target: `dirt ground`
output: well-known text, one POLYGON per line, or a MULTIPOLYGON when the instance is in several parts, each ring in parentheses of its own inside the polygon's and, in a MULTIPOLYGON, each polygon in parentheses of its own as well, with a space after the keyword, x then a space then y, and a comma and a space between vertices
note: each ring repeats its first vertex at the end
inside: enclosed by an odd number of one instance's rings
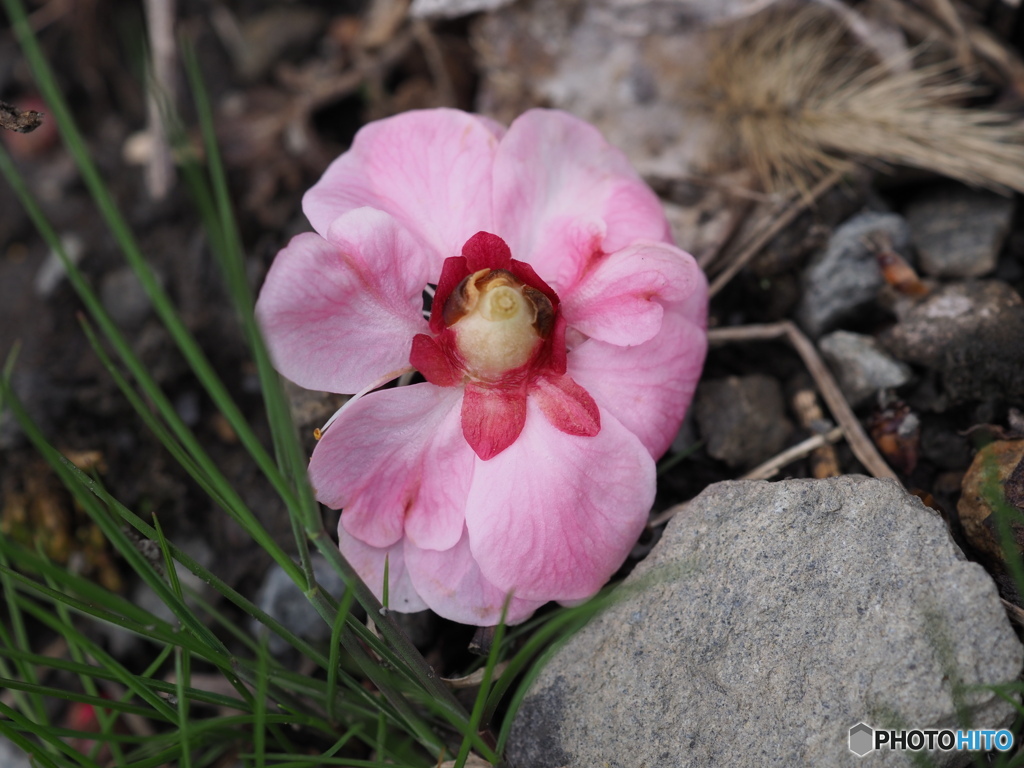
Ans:
MULTIPOLYGON (((275 253, 292 235, 307 229, 299 198, 365 122, 411 108, 438 106, 475 108, 482 76, 473 44, 474 17, 427 23, 408 19, 403 3, 315 2, 291 3, 178 0, 173 27, 193 44, 211 97, 253 286, 258 286, 275 253)), ((220 513, 143 426, 91 351, 76 320, 81 304, 10 188, 0 183, 0 357, 21 344, 13 384, 31 414, 58 448, 98 471, 117 498, 144 517, 156 511, 174 540, 203 539, 216 554, 218 574, 250 595, 258 589, 270 560, 220 513)), ((144 53, 147 28, 142 5, 118 0, 53 0, 31 4, 31 20, 99 167, 149 260, 215 367, 258 431, 269 443, 254 368, 184 185, 172 183, 162 196, 147 176, 158 163, 153 135, 147 132, 144 53)), ((285 542, 292 538, 289 523, 227 425, 189 371, 125 265, 47 116, 35 133, 2 138, 57 231, 176 408, 269 529, 285 542)), ((907 488, 930 498, 970 554, 957 513, 962 481, 978 446, 997 437, 1020 437, 1021 390, 942 399, 942 376, 920 364, 911 383, 901 387, 884 407, 875 400, 858 404, 854 413, 907 488), (917 426, 900 431, 909 412, 917 426)), ((902 212, 937 177, 899 171, 893 176, 869 176, 821 198, 810 212, 801 214, 713 299, 710 325, 714 329, 794 318, 804 290, 804 269, 838 225, 870 201, 902 212)), ((0 529, 116 588, 130 591, 130 579, 9 417, 0 422, 0 529)), ((763 375, 783 396, 784 444, 792 445, 816 432, 813 423, 802 425, 791 398, 816 383, 792 345, 777 339, 716 346, 708 358, 705 380, 763 375)), ((698 446, 660 477, 656 513, 691 498, 712 482, 738 477, 753 467, 712 457, 708 450, 709 436, 691 422, 677 447, 698 446)), ((0 23, 0 98, 23 109, 46 111, 7 23, 0 23)), ((1024 214, 1015 212, 991 276, 1024 292, 1024 214)), ((200 146, 194 111, 178 61, 169 82, 193 144, 200 146)), ((979 17, 1009 49, 1019 39, 1024 12, 979 17)), ((846 441, 837 443, 835 459, 839 473, 867 472, 846 441)), ((882 310, 857 324, 856 331, 877 336, 893 325, 893 314, 882 310)), ((812 477, 818 459, 807 455, 781 468, 781 476, 812 477)), ((324 396, 307 405, 304 435, 333 409, 324 396)), ((676 205, 687 200, 686 186, 661 179, 656 189, 676 205)), ((435 649, 467 641, 465 630, 436 630, 435 649)), ((642 557, 660 533, 655 526, 634 552, 642 557)), ((1019 349, 1004 349, 1008 367, 1022 361, 1019 349)), ((1007 88, 1000 94, 1018 105, 1022 95, 1007 88)))

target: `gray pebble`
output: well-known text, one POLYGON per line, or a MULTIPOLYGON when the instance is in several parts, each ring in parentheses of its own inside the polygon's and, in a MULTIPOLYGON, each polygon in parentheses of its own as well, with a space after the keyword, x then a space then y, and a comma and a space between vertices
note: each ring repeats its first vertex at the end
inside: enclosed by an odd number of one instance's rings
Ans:
POLYGON ((135 274, 129 267, 120 267, 106 274, 101 281, 100 296, 105 309, 119 326, 126 329, 132 329, 143 321, 149 313, 151 307, 149 298, 135 274))
MULTIPOLYGON (((261 609, 296 635, 309 641, 320 642, 329 640, 332 628, 317 612, 302 592, 280 566, 273 564, 267 572, 255 602, 261 609)), ((344 590, 344 583, 323 556, 315 555, 313 559, 313 570, 317 581, 328 593, 339 599, 344 590)), ((268 639, 269 650, 276 655, 282 655, 292 647, 286 641, 271 632, 268 639)), ((263 631, 262 624, 252 619, 251 627, 254 634, 263 631)))
POLYGON ((819 348, 823 357, 833 369, 844 394, 852 406, 856 406, 868 401, 881 390, 898 388, 911 380, 912 372, 909 366, 893 358, 883 350, 873 337, 842 331, 836 331, 819 339, 819 348))
POLYGON ((925 274, 940 278, 963 278, 983 276, 995 271, 1000 251, 1010 230, 1015 206, 1015 200, 992 193, 951 184, 935 187, 911 202, 906 208, 906 216, 917 250, 920 269, 925 274))
POLYGON ((694 414, 700 433, 705 438, 707 454, 734 467, 751 467, 771 457, 781 450, 792 430, 792 425, 785 415, 785 405, 780 385, 774 378, 760 374, 704 381, 697 388, 694 403, 694 414))
POLYGON ((0 765, 4 768, 33 768, 28 756, 24 752, 5 737, 0 734, 0 765))
POLYGON ((804 293, 796 312, 797 320, 810 336, 817 337, 860 315, 875 303, 879 290, 885 283, 874 251, 867 243, 867 238, 884 237, 896 252, 909 260, 910 248, 910 231, 905 220, 897 214, 869 212, 855 216, 836 229, 829 240, 827 247, 814 256, 804 273, 804 293))

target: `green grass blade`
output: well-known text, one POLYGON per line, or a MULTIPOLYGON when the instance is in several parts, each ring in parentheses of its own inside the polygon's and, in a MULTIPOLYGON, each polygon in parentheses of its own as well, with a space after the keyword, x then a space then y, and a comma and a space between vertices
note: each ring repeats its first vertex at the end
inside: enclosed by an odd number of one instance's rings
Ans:
MULTIPOLYGON (((235 501, 223 507, 243 528, 258 543, 299 583, 304 578, 301 571, 273 539, 241 500, 237 493, 215 467, 192 433, 179 418, 173 406, 154 381, 106 312, 95 293, 76 266, 68 259, 59 238, 33 198, 6 151, 0 146, 0 171, 10 183, 39 232, 61 260, 69 280, 97 324, 176 437, 216 484, 217 497, 235 501)), ((16 0, 2 0, 7 4, 16 0)))
POLYGON ((299 444, 280 379, 272 364, 254 316, 254 299, 248 283, 243 256, 243 250, 232 205, 226 176, 217 142, 211 105, 193 48, 185 43, 183 57, 192 92, 203 140, 220 228, 218 241, 224 246, 215 251, 255 360, 277 455, 284 471, 290 478, 297 492, 298 512, 306 523, 319 520, 319 510, 306 476, 306 459, 299 444))
POLYGON ((489 694, 482 721, 484 725, 489 725, 499 704, 519 674, 523 672, 538 653, 555 638, 571 635, 586 623, 599 608, 601 596, 597 596, 588 604, 569 609, 565 609, 543 623, 538 630, 534 632, 516 655, 511 659, 489 694))
MULTIPOLYGON (((25 629, 24 620, 16 600, 13 576, 5 553, 0 549, 0 586, 3 590, 10 627, 10 632, 6 626, 0 625, 0 640, 6 648, 13 649, 28 650, 30 646, 25 629)), ((45 725, 48 721, 46 711, 42 700, 36 697, 24 697, 19 694, 16 698, 20 709, 38 723, 45 725)), ((14 662, 22 679, 30 683, 38 683, 33 666, 14 662)), ((0 664, 0 674, 7 677, 11 676, 11 672, 5 664, 0 664)))
MULTIPOLYGON (((175 654, 176 692, 178 715, 178 726, 181 743, 181 758, 179 765, 183 768, 191 768, 191 723, 189 715, 189 698, 187 694, 191 677, 191 657, 188 651, 177 648, 175 654)), ((173 572, 173 563, 171 568, 173 572)))
POLYGON ((74 642, 101 665, 113 672, 119 682, 152 707, 157 715, 163 719, 172 722, 176 719, 176 715, 161 697, 157 695, 145 685, 140 684, 132 674, 119 662, 74 627, 65 627, 47 611, 27 600, 18 598, 23 609, 55 632, 64 631, 69 642, 74 642))
POLYGON ((257 657, 258 661, 255 700, 253 743, 257 768, 265 768, 266 737, 267 701, 268 676, 267 659, 269 655, 268 641, 266 633, 262 633, 260 639, 260 652, 257 657))
POLYGON ((354 591, 345 589, 332 629, 330 644, 330 652, 327 671, 328 671, 326 695, 328 721, 336 723, 336 709, 337 689, 340 664, 341 634, 345 626, 354 598, 354 591))
MULTIPOLYGON (((298 494, 298 506, 289 506, 289 513, 301 515, 302 526, 315 542, 325 538, 319 510, 306 477, 306 459, 299 444, 278 375, 272 365, 253 315, 254 302, 246 279, 241 246, 230 201, 230 197, 215 135, 212 112, 198 64, 191 48, 186 45, 184 57, 202 132, 221 226, 218 239, 225 247, 219 258, 255 359, 278 457, 298 494)), ((454 712, 466 716, 461 706, 444 686, 400 630, 389 619, 377 624, 388 643, 402 658, 406 667, 420 682, 423 687, 450 705, 454 712)), ((338 571, 350 589, 355 584, 359 601, 372 616, 381 606, 353 571, 347 565, 338 571)), ((337 563, 341 555, 332 543, 332 562, 337 563)), ((300 552, 304 552, 305 540, 296 529, 296 541, 301 541, 300 552)))
MULTIPOLYGON (((117 718, 113 712, 104 708, 93 708, 100 726, 99 736, 107 735, 111 733, 117 718)), ((99 696, 99 691, 92 676, 88 673, 84 672, 78 675, 79 682, 86 693, 93 696, 99 696)), ((71 626, 72 620, 67 604, 56 600, 54 606, 56 614, 60 621, 67 626, 71 626)), ((68 649, 73 659, 80 664, 85 661, 85 655, 76 644, 69 642, 68 649)), ((124 762, 124 757, 119 744, 113 743, 108 745, 116 762, 124 762)), ((96 760, 98 754, 103 745, 103 740, 99 738, 94 738, 95 743, 89 755, 90 759, 96 760)), ((54 590, 57 582, 50 577, 45 577, 47 587, 54 590)))
POLYGON ((40 765, 46 768, 64 768, 69 765, 82 766, 86 768, 100 768, 95 763, 83 762, 84 758, 78 755, 59 739, 32 723, 15 710, 0 702, 0 714, 21 728, 23 732, 29 732, 41 740, 52 751, 46 752, 36 743, 24 737, 21 732, 10 727, 4 719, 0 719, 0 733, 21 749, 40 765), (65 755, 62 760, 56 755, 65 755))
MULTIPOLYGON (((511 599, 510 595, 503 606, 501 617, 494 634, 479 691, 470 715, 469 726, 469 734, 472 735, 478 732, 485 709, 494 669, 497 664, 506 627, 505 622, 508 606, 511 599)), ((464 738, 455 762, 454 768, 464 768, 469 755, 472 742, 472 738, 464 738)), ((495 756, 489 756, 493 762, 495 756)))
MULTIPOLYGON (((39 667, 67 672, 79 676, 87 676, 93 680, 118 681, 116 675, 102 667, 89 664, 8 649, 0 650, 0 654, 20 659, 39 667)), ((211 706, 245 710, 251 705, 246 701, 226 695, 189 687, 184 692, 190 701, 211 706)), ((152 678, 153 671, 160 667, 173 650, 173 646, 166 646, 150 666, 149 674, 144 673, 134 677, 140 684, 145 685, 155 692, 167 696, 177 693, 176 685, 152 678)))
MULTIPOLYGON (((38 684, 29 684, 22 681, 9 679, 0 679, 0 684, 15 690, 29 691, 48 698, 85 704, 96 707, 105 707, 121 712, 147 718, 154 718, 161 719, 152 709, 139 705, 121 701, 112 701, 99 696, 93 696, 69 690, 65 687, 60 688, 38 684)), ((31 724, 25 730, 38 729, 39 725, 31 724)))

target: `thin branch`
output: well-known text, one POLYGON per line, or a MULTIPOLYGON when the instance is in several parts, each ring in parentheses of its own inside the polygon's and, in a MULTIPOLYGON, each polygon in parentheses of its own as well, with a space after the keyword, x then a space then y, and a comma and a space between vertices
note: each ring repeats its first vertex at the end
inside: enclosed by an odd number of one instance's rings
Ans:
POLYGON ((786 339, 801 358, 816 384, 821 395, 833 417, 843 429, 853 453, 869 473, 876 478, 890 478, 898 481, 898 477, 888 465, 864 430, 831 373, 808 338, 791 321, 782 321, 777 323, 714 329, 709 331, 709 344, 719 344, 746 341, 786 339))
POLYGON ((739 480, 756 480, 767 479, 774 476, 784 467, 811 454, 815 451, 825 447, 831 448, 832 444, 836 442, 844 436, 843 428, 836 426, 824 434, 814 435, 787 449, 740 477, 739 480))
POLYGON ((782 212, 777 216, 768 217, 765 226, 752 238, 713 281, 709 289, 710 296, 714 296, 780 232, 842 179, 843 172, 834 170, 804 195, 800 195, 782 212))
POLYGON ((454 86, 445 64, 443 52, 429 24, 424 19, 414 19, 412 23, 412 31, 422 51, 435 86, 438 101, 441 106, 456 106, 456 99, 454 86))
POLYGON ((161 200, 167 195, 174 181, 174 165, 165 118, 173 110, 176 98, 175 76, 176 64, 176 45, 174 34, 175 0, 146 0, 144 5, 151 59, 149 86, 147 90, 147 124, 151 145, 145 176, 148 193, 155 200, 161 200))
MULTIPOLYGON (((813 436, 783 451, 739 478, 739 480, 764 480, 774 476, 782 468, 824 446, 828 446, 842 438, 844 433, 842 427, 835 427, 827 433, 813 436)), ((652 518, 648 521, 648 528, 654 528, 667 522, 684 509, 691 502, 687 501, 673 506, 652 518)))

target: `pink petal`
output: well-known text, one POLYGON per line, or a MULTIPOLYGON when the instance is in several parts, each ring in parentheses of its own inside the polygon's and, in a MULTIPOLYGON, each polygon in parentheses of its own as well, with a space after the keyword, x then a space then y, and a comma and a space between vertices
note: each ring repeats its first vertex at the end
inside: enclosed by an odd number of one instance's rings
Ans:
POLYGON ((309 475, 319 500, 332 508, 343 508, 341 524, 352 535, 371 547, 389 547, 405 534, 422 547, 448 550, 461 536, 466 501, 475 458, 462 436, 460 416, 461 390, 424 383, 379 391, 363 397, 338 417, 317 444, 310 463, 309 475))
POLYGON ((512 590, 517 597, 529 600, 571 600, 592 596, 622 564, 646 523, 655 490, 654 462, 639 440, 606 411, 600 414, 601 431, 591 438, 569 435, 552 426, 531 397, 526 423, 521 435, 510 447, 489 461, 477 463, 467 505, 467 523, 472 553, 485 578, 501 590, 512 590))
POLYGON ((653 338, 662 325, 662 301, 682 301, 695 291, 704 290, 705 277, 691 256, 675 247, 661 243, 644 242, 635 244, 614 253, 602 256, 591 264, 575 285, 562 298, 562 306, 568 325, 591 337, 622 346, 636 345, 653 338))
MULTIPOLYGON (((499 622, 507 594, 485 579, 470 550, 468 534, 464 532, 462 537, 456 546, 444 552, 419 549, 409 541, 405 549, 405 562, 416 591, 434 612, 452 621, 479 626, 493 626, 499 622)), ((506 616, 506 624, 511 625, 520 623, 530 617, 546 600, 530 601, 512 596, 506 616)))
POLYGON ((491 170, 499 139, 494 124, 458 110, 436 109, 409 112, 368 124, 358 132, 349 150, 332 163, 322 177, 303 197, 303 209, 315 229, 322 234, 338 214, 367 205, 387 212, 397 219, 429 250, 435 272, 440 270, 441 259, 458 255, 467 239, 480 230, 492 231, 491 170))
POLYGON ((508 242, 514 258, 530 262, 542 277, 560 291, 568 287, 589 256, 596 236, 605 252, 616 251, 639 239, 671 242, 669 229, 659 200, 634 171, 622 152, 608 144, 594 127, 566 113, 546 110, 530 110, 514 121, 500 144, 494 163, 494 213, 497 227, 494 231, 508 242))
POLYGON ((568 373, 592 395, 605 411, 612 414, 631 432, 636 435, 654 458, 660 457, 672 442, 690 403, 703 365, 707 343, 705 327, 707 294, 706 289, 696 291, 687 302, 669 305, 665 310, 660 333, 654 338, 638 346, 621 347, 594 339, 588 340, 573 350, 568 359, 568 373))
POLYGON ((339 525, 339 547, 342 554, 378 599, 383 601, 384 566, 387 560, 389 593, 388 608, 399 612, 415 612, 424 610, 428 607, 415 589, 406 566, 404 554, 405 541, 401 540, 389 547, 377 548, 369 546, 355 538, 345 530, 344 526, 339 525))
POLYGON ((326 240, 313 233, 298 234, 278 255, 270 268, 255 310, 276 367, 290 380, 309 389, 353 394, 390 372, 406 367, 412 336, 428 328, 422 316, 422 291, 429 278, 428 262, 417 245, 389 215, 367 208, 349 212, 332 223, 326 240))
POLYGON ((471 381, 466 384, 461 416, 462 428, 465 439, 480 459, 487 461, 502 452, 520 436, 526 417, 526 393, 522 387, 509 388, 491 387, 471 381))
POLYGON ((530 395, 551 424, 561 431, 571 435, 588 436, 596 435, 600 430, 600 415, 598 406, 586 390, 568 376, 562 375, 547 375, 538 378, 530 388, 530 395))

